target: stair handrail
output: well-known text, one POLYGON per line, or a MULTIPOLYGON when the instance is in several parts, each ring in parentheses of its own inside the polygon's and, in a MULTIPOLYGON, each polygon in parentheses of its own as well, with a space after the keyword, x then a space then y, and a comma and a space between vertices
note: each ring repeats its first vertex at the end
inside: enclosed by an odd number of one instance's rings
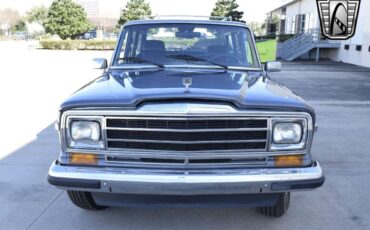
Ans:
POLYGON ((312 44, 320 41, 321 39, 321 33, 320 29, 314 28, 316 29, 310 29, 296 35, 290 39, 284 42, 281 46, 281 55, 284 59, 293 55, 299 51, 303 50, 301 49, 306 49, 307 47, 312 46, 312 44))

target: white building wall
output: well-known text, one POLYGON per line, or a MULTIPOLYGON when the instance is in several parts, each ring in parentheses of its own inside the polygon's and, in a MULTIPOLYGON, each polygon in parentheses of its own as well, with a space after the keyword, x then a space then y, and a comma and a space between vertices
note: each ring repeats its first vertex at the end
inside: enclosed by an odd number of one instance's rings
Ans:
POLYGON ((298 32, 294 30, 296 21, 294 22, 296 15, 301 14, 302 14, 306 15, 305 22, 305 28, 306 30, 319 28, 319 23, 318 12, 316 4, 316 1, 312 0, 301 0, 287 6, 286 9, 287 9, 286 14, 286 33, 289 34, 296 33, 298 32))
POLYGON ((299 5, 298 3, 294 3, 289 5, 288 5, 286 9, 286 23, 287 21, 286 28, 286 34, 292 34, 296 33, 295 28, 295 16, 298 14, 299 10, 299 5))
POLYGON ((301 14, 305 14, 306 16, 306 29, 316 29, 320 28, 320 23, 319 19, 317 6, 316 1, 308 0, 302 0, 301 3, 301 14))

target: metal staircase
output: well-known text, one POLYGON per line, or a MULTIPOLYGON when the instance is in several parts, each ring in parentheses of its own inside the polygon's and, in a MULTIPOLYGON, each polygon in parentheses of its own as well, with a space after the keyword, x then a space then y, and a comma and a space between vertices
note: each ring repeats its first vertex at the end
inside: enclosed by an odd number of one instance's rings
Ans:
POLYGON ((297 58, 309 52, 314 49, 316 49, 316 60, 319 60, 319 55, 320 49, 325 49, 340 48, 340 42, 338 41, 325 40, 321 40, 321 31, 317 29, 313 29, 315 30, 310 30, 300 34, 298 34, 292 38, 284 42, 278 47, 277 56, 281 58, 286 61, 292 61, 297 58))

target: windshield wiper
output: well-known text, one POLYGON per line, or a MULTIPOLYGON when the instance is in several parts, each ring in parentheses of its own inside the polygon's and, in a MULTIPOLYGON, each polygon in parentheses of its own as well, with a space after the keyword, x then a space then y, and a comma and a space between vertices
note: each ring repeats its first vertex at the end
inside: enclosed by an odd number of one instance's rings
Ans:
POLYGON ((162 64, 158 63, 152 61, 137 57, 124 57, 122 58, 118 58, 118 60, 121 60, 136 63, 134 62, 139 63, 145 63, 154 65, 160 68, 164 68, 166 67, 162 64))
POLYGON ((206 59, 194 56, 188 55, 169 55, 171 56, 167 56, 170 58, 183 60, 192 61, 196 61, 205 62, 222 68, 227 70, 229 68, 228 66, 213 62, 206 59))

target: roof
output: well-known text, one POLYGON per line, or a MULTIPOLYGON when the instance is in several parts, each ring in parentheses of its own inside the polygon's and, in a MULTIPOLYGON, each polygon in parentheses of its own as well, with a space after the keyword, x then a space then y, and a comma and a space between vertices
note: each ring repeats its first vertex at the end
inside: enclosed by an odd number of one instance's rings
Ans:
POLYGON ((212 20, 190 20, 180 19, 182 20, 177 19, 173 20, 169 19, 149 19, 147 20, 136 20, 127 22, 124 26, 138 25, 147 24, 172 24, 170 23, 177 24, 204 24, 215 25, 219 25, 236 26, 249 28, 246 23, 232 21, 212 20))
POLYGON ((280 6, 268 12, 270 13, 274 11, 278 10, 292 4, 296 2, 300 1, 302 0, 289 0, 291 1, 287 2, 280 6))

